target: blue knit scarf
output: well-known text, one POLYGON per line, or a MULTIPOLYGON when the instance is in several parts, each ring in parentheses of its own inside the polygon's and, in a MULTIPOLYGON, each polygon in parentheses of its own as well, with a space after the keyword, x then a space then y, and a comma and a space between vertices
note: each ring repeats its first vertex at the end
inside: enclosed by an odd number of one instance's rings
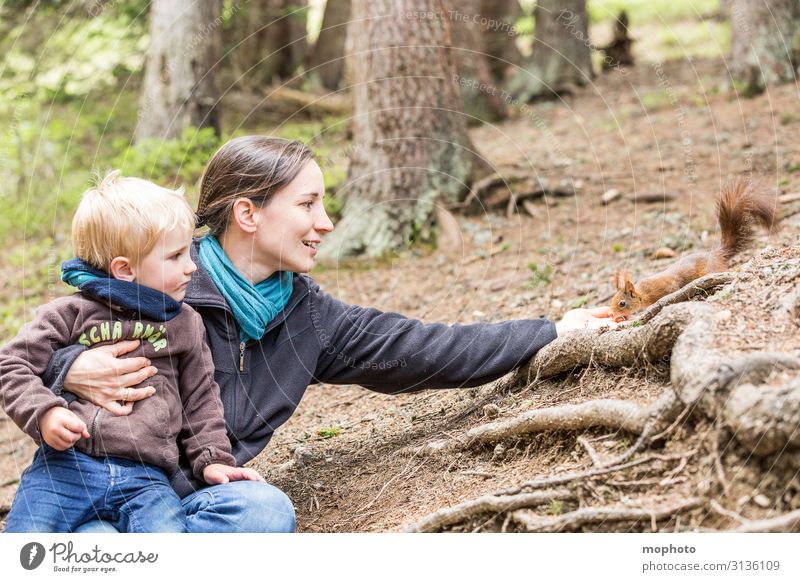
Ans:
POLYGON ((116 279, 106 272, 96 269, 87 263, 79 259, 72 259, 62 263, 62 270, 61 279, 66 283, 77 288, 80 292, 89 297, 115 305, 132 312, 135 316, 155 321, 168 321, 180 313, 181 304, 165 294, 148 287, 131 282, 116 279))
POLYGON ((263 337, 266 327, 286 305, 292 293, 293 283, 292 273, 287 271, 279 271, 263 281, 253 285, 240 274, 227 256, 216 238, 211 235, 207 235, 200 241, 199 256, 204 267, 232 310, 240 329, 240 341, 245 342, 253 340, 259 340, 263 337))

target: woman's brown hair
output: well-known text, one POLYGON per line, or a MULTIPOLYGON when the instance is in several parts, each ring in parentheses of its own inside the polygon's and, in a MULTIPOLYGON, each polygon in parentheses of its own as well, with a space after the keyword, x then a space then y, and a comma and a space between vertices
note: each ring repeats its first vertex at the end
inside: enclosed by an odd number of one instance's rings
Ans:
POLYGON ((225 231, 231 216, 234 202, 241 198, 248 198, 262 208, 274 193, 290 183, 298 174, 307 162, 313 159, 312 151, 301 142, 264 136, 244 136, 229 141, 216 152, 208 163, 201 178, 200 195, 197 211, 198 226, 208 226, 212 235, 219 237, 225 231))

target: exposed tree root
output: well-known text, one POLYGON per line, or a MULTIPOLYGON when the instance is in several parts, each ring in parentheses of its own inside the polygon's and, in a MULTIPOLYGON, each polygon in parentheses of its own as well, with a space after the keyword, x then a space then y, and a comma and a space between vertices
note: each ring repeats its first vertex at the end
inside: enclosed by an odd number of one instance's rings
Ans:
POLYGON ((796 510, 786 514, 773 518, 748 522, 735 529, 729 531, 735 533, 777 532, 795 533, 800 532, 800 510, 796 510))
POLYGON ((573 531, 589 524, 612 522, 649 521, 655 525, 656 521, 670 518, 676 514, 702 506, 704 502, 699 498, 691 498, 660 507, 636 509, 630 508, 583 508, 556 517, 531 515, 528 511, 517 511, 512 514, 512 519, 521 525, 529 532, 558 532, 568 530, 573 531))
POLYGON ((800 370, 800 359, 788 354, 763 352, 733 357, 726 356, 708 347, 714 343, 714 320, 710 311, 688 326, 674 346, 671 370, 671 382, 680 400, 713 419, 721 416, 732 430, 737 441, 757 455, 771 454, 787 447, 800 445, 800 435, 796 429, 800 424, 800 377, 787 382, 785 378, 776 386, 766 384, 773 373, 784 370, 800 370))
MULTIPOLYGON (((451 451, 493 442, 530 433, 561 430, 581 430, 594 427, 601 427, 625 431, 640 435, 639 446, 644 440, 641 435, 649 435, 670 423, 677 416, 676 400, 671 391, 666 391, 662 396, 650 405, 643 405, 624 400, 594 400, 578 404, 560 406, 530 411, 514 418, 485 424, 469 430, 464 436, 453 439, 428 442, 418 451, 431 453, 451 451)), ((631 456, 639 447, 632 451, 625 456, 631 456)), ((618 459, 608 464, 619 464, 618 459)))
POLYGON ((478 515, 486 513, 499 513, 546 504, 556 500, 569 500, 575 498, 575 493, 567 489, 550 490, 531 493, 524 493, 507 496, 487 495, 450 507, 438 510, 430 514, 417 523, 407 527, 404 531, 409 532, 432 532, 439 531, 445 527, 463 522, 478 515))
POLYGON ((534 507, 555 500, 575 499, 575 492, 571 489, 563 488, 564 485, 585 481, 594 477, 618 472, 658 460, 663 461, 681 459, 681 466, 685 465, 685 460, 694 455, 695 451, 671 455, 649 455, 640 459, 619 465, 595 468, 587 471, 571 473, 526 482, 515 487, 489 493, 481 497, 463 502, 455 506, 438 510, 428 515, 413 525, 406 527, 404 531, 413 532, 425 532, 438 531, 449 526, 463 522, 482 513, 512 511, 517 509, 534 507))
POLYGON ((724 420, 734 430, 735 438, 756 455, 762 456, 778 452, 787 447, 800 447, 800 378, 796 378, 785 386, 768 386, 748 384, 739 386, 733 391, 724 411, 724 420))
POLYGON ((519 383, 530 383, 531 379, 537 380, 545 379, 593 362, 598 365, 610 367, 627 367, 640 365, 644 362, 657 362, 669 356, 676 340, 690 322, 694 320, 701 312, 702 304, 689 303, 680 305, 668 306, 649 325, 603 333, 592 330, 578 330, 558 338, 540 350, 527 366, 521 367, 514 378, 519 383))
MULTIPOLYGON (((486 512, 508 512, 507 521, 514 521, 528 531, 553 531, 576 530, 586 525, 615 521, 651 521, 655 531, 656 522, 704 505, 702 498, 690 498, 664 506, 645 509, 635 508, 585 507, 560 516, 537 515, 529 509, 553 498, 554 489, 568 499, 581 481, 593 492, 593 477, 618 472, 656 459, 681 458, 681 463, 666 473, 637 480, 604 483, 619 486, 649 486, 666 487, 689 478, 681 475, 694 451, 671 457, 652 455, 630 460, 639 452, 672 433, 690 415, 700 415, 730 429, 735 439, 755 455, 767 455, 800 445, 800 359, 793 354, 761 352, 730 356, 714 349, 717 317, 713 306, 699 302, 681 303, 733 281, 732 273, 715 273, 699 279, 652 305, 638 320, 645 325, 619 330, 573 332, 550 343, 508 381, 510 385, 530 385, 581 366, 631 367, 670 358, 670 387, 649 405, 623 400, 602 399, 529 411, 510 419, 497 420, 473 428, 459 437, 428 443, 417 452, 450 452, 544 431, 583 430, 597 426, 639 435, 635 443, 615 458, 604 459, 585 438, 578 440, 593 461, 590 470, 534 480, 438 511, 409 527, 407 531, 431 531, 444 529, 486 512)), ((737 531, 800 531, 800 509, 773 519, 750 521, 711 499, 711 509, 737 522, 737 531)), ((723 469, 719 445, 715 442, 710 479, 716 478, 729 496, 734 490, 723 469)), ((594 496, 603 503, 604 494, 594 496)))
POLYGON ((662 311, 666 306, 688 301, 700 294, 707 296, 713 290, 729 283, 734 279, 733 273, 727 272, 713 273, 694 280, 677 291, 661 298, 655 303, 647 308, 636 320, 643 324, 647 323, 662 311))

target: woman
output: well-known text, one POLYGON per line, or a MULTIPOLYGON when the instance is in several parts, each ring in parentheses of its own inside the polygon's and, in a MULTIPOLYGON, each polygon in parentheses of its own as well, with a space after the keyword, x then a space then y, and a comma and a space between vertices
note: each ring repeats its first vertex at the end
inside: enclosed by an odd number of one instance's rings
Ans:
MULTIPOLYGON (((242 465, 263 451, 275 429, 291 417, 309 383, 356 384, 388 394, 431 388, 471 387, 492 381, 529 359, 542 347, 569 329, 611 325, 606 308, 570 311, 558 324, 543 319, 462 325, 424 324, 397 314, 344 304, 325 293, 305 274, 313 268, 317 244, 334 228, 323 207, 323 174, 304 144, 257 135, 231 140, 214 155, 203 174, 198 211, 199 223, 209 226, 209 235, 194 243, 193 259, 199 265, 184 299, 203 316, 235 458, 242 465)), ((290 500, 274 486, 252 482, 234 482, 202 489, 188 471, 174 475, 170 481, 183 500, 190 532, 253 531, 293 531, 294 513, 290 500)), ((56 354, 44 379, 54 390, 74 393, 117 414, 130 414, 134 402, 154 394, 151 387, 129 388, 144 383, 154 370, 144 358, 118 358, 137 346, 129 342, 88 350, 73 346, 56 354)), ((98 521, 82 531, 95 531, 98 521)))

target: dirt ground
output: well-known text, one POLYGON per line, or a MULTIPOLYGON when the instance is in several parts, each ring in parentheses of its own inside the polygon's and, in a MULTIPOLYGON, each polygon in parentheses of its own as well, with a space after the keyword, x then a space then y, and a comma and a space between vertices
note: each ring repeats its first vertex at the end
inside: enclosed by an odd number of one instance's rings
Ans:
MULTIPOLYGON (((471 130, 473 143, 501 175, 526 175, 574 185, 576 195, 539 199, 520 213, 483 213, 458 218, 462 242, 452 255, 413 249, 395 259, 322 267, 314 275, 324 289, 346 302, 372 306, 431 322, 460 323, 543 317, 557 319, 571 307, 602 305, 613 293, 611 278, 615 268, 628 270, 634 279, 662 269, 671 259, 652 260, 653 251, 666 246, 678 252, 711 248, 717 241, 713 198, 730 178, 749 177, 782 194, 800 192, 800 151, 794 138, 800 128, 797 87, 787 84, 753 100, 740 100, 725 84, 727 78, 722 60, 699 60, 640 66, 607 74, 563 100, 514 109, 510 121, 471 130), (605 206, 600 197, 614 188, 622 195, 605 206), (656 195, 657 202, 642 202, 642 195, 656 195)), ((353 386, 312 385, 293 418, 278 430, 270 445, 252 464, 291 496, 296 506, 300 532, 390 531, 412 524, 434 510, 542 476, 586 468, 591 462, 577 438, 584 436, 602 457, 611 457, 632 444, 632 435, 603 429, 539 434, 453 455, 420 455, 414 448, 431 440, 458 434, 492 416, 508 417, 537 408, 604 397, 649 402, 669 383, 669 364, 624 370, 589 367, 528 388, 497 383, 479 388, 386 396, 353 386)), ((626 506, 712 495, 734 514, 757 519, 800 507, 796 452, 760 459, 748 456, 715 425, 688 418, 661 445, 663 455, 685 453, 680 462, 663 460, 657 471, 649 464, 586 485, 580 504, 621 504, 626 506), (717 491, 709 476, 712 451, 727 469, 725 491, 717 491), (719 444, 717 451, 707 450, 709 435, 719 444)), ((766 349, 800 354, 797 322, 775 319, 783 292, 800 285, 800 200, 785 205, 783 229, 770 237, 763 236, 734 262, 741 273, 727 291, 712 298, 715 308, 732 312, 720 325, 719 350, 734 352, 766 349)), ((20 474, 35 447, 4 417, 0 421, 0 511, 10 503, 20 474)), ((603 522, 581 528, 586 531, 676 531, 731 527, 731 517, 704 508, 677 518, 634 523, 603 522)), ((489 514, 453 528, 458 531, 514 530, 503 515, 489 514)), ((574 507, 554 500, 546 512, 555 516, 574 507)))

